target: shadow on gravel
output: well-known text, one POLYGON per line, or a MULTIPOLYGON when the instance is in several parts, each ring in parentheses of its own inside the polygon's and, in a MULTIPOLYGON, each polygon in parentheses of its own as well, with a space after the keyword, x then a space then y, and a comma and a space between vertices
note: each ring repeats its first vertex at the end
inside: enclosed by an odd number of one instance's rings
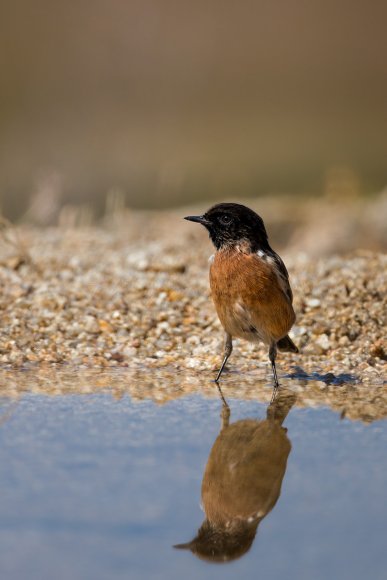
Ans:
POLYGON ((338 376, 331 372, 323 374, 316 372, 309 374, 304 371, 301 367, 295 366, 293 372, 284 376, 287 378, 308 381, 319 381, 323 382, 327 385, 334 385, 338 386, 346 384, 356 384, 360 382, 359 378, 349 373, 340 373, 338 376))

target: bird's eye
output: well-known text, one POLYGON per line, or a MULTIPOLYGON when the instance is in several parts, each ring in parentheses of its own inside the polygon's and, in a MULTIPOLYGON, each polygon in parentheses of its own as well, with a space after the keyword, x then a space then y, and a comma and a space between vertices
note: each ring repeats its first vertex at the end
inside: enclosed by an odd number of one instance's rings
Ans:
POLYGON ((231 224, 232 220, 232 217, 229 215, 225 214, 225 215, 220 216, 219 220, 221 224, 226 226, 231 224))

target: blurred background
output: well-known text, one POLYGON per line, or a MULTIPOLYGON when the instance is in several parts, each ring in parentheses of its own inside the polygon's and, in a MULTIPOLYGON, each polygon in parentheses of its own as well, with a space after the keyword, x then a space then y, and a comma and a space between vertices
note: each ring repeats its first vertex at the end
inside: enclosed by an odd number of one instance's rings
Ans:
MULTIPOLYGON (((387 3, 361 0, 196 1, 176 0, 82 0, 67 3, 55 0, 2 0, 0 10, 0 196, 1 210, 9 220, 26 220, 43 225, 57 223, 65 207, 84 208, 84 221, 97 219, 114 208, 165 208, 214 200, 283 197, 288 212, 290 198, 308 202, 320 198, 358 205, 358 217, 364 214, 359 198, 374 201, 371 219, 380 220, 387 207, 385 189, 387 182, 387 3)), ((385 212, 379 236, 373 245, 380 246, 385 220, 385 212)))

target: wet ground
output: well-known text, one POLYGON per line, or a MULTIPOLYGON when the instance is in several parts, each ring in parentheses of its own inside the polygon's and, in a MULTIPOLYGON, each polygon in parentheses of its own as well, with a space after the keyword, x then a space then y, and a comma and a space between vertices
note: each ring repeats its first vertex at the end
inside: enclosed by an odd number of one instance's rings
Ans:
POLYGON ((102 373, 8 372, 0 375, 0 577, 9 580, 71 580, 250 578, 301 580, 385 578, 387 563, 385 541, 387 530, 387 428, 384 384, 363 392, 361 385, 347 383, 348 376, 336 382, 302 375, 296 369, 293 378, 281 379, 285 388, 271 404, 271 386, 265 379, 227 374, 221 388, 230 408, 226 408, 209 376, 198 378, 156 374, 141 378, 124 372, 110 374, 102 373), (184 549, 173 548, 177 544, 185 544, 184 549), (366 413, 361 414, 362 398, 366 413))

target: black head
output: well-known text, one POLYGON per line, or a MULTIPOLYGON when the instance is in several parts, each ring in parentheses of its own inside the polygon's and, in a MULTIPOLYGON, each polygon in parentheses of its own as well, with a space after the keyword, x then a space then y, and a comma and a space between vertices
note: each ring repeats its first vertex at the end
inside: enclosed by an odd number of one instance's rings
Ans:
POLYGON ((209 233, 211 239, 217 249, 222 247, 235 245, 243 241, 249 242, 253 250, 268 247, 268 239, 265 227, 262 218, 252 210, 240 204, 230 203, 221 203, 211 207, 203 216, 188 216, 184 218, 187 220, 200 223, 205 226, 209 233))
POLYGON ((239 558, 249 551, 256 535, 258 525, 260 520, 250 524, 243 520, 235 523, 231 530, 212 524, 206 519, 202 524, 195 538, 187 543, 175 545, 173 548, 189 550, 197 557, 208 562, 221 563, 229 562, 239 558))

